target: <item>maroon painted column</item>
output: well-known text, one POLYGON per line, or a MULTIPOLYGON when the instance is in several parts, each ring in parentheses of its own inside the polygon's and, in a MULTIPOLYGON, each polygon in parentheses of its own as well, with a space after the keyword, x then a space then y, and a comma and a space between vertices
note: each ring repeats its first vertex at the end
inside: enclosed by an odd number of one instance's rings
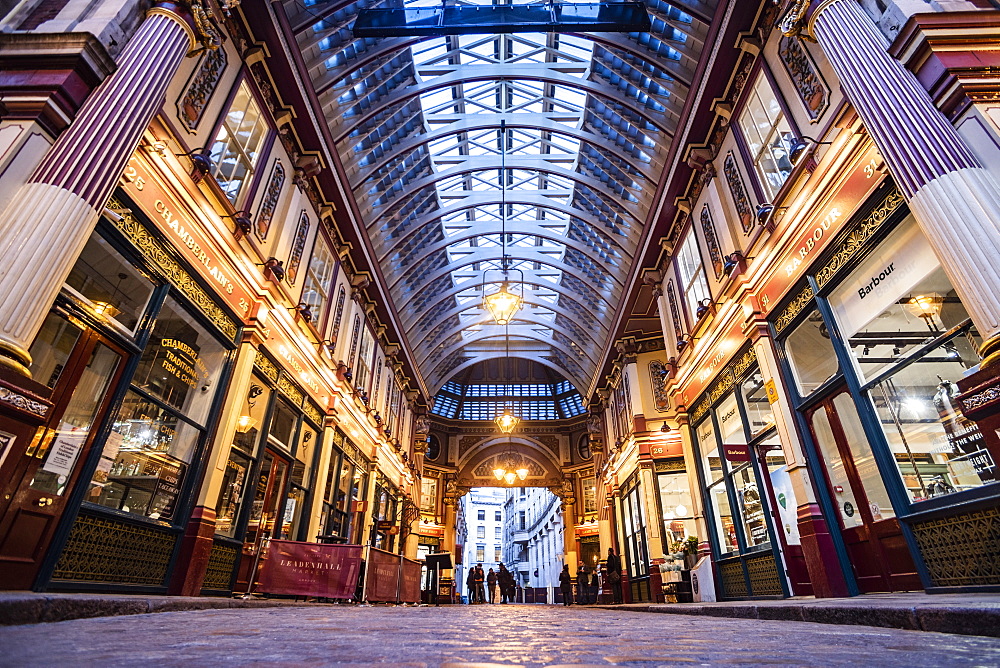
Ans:
POLYGON ((781 24, 786 35, 803 31, 819 43, 902 191, 919 226, 926 235, 985 342, 980 352, 984 358, 983 367, 1000 363, 1000 233, 1000 188, 945 116, 938 109, 915 77, 887 52, 888 44, 873 22, 855 0, 798 1, 781 24))
POLYGON ((195 35, 188 23, 184 9, 173 3, 162 3, 153 8, 121 54, 116 71, 85 101, 72 125, 64 131, 0 216, 0 311, 0 364, 27 376, 31 359, 27 351, 62 285, 95 226, 104 205, 146 127, 160 107, 166 90, 186 54, 195 46, 195 35))

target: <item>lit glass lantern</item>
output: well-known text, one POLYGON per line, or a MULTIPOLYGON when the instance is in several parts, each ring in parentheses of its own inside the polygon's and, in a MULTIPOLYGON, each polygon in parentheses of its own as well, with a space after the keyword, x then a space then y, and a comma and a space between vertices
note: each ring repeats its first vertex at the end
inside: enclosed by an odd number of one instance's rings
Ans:
POLYGON ((503 413, 498 416, 494 420, 501 432, 509 434, 514 430, 519 422, 518 418, 512 414, 509 408, 506 408, 503 413))
POLYGON ((504 281, 498 291, 484 297, 484 305, 489 311, 494 320, 500 325, 508 325, 512 321, 513 317, 523 304, 523 296, 510 292, 508 282, 504 281))

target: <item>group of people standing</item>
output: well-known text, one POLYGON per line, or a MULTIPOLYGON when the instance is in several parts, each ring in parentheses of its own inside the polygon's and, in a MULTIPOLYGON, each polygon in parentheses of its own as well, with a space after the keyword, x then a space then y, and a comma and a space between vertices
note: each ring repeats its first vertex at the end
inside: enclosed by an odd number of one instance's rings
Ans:
MULTIPOLYGON (((576 598, 576 604, 597 604, 600 587, 599 575, 597 566, 592 570, 580 560, 576 576, 577 593, 576 598)), ((620 558, 609 547, 605 570, 605 584, 612 594, 614 603, 622 603, 621 577, 622 569, 620 558)), ((573 577, 569 569, 569 565, 565 564, 559 578, 560 587, 564 606, 573 604, 573 577)))
POLYGON ((467 587, 469 604, 482 603, 508 603, 513 601, 516 589, 514 577, 506 568, 504 564, 500 564, 498 572, 491 568, 485 574, 481 563, 470 569, 466 582, 467 587))

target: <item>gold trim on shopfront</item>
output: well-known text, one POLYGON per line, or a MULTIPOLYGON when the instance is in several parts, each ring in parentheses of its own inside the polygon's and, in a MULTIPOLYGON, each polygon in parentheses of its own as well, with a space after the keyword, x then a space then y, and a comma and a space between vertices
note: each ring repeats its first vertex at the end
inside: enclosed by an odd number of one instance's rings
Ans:
POLYGON ((203 312, 213 324, 221 330, 231 341, 235 341, 238 329, 236 323, 218 306, 213 298, 204 290, 197 283, 165 249, 127 209, 120 201, 113 197, 108 200, 107 207, 116 212, 117 216, 107 216, 145 258, 157 268, 165 277, 203 312))
POLYGON ((785 308, 774 322, 775 331, 779 333, 785 329, 794 319, 811 301, 814 296, 813 288, 807 285, 785 308))
POLYGON ((7 404, 21 410, 44 418, 48 413, 50 406, 44 403, 32 400, 28 397, 0 385, 0 402, 7 404))
POLYGON ((254 361, 254 367, 273 382, 277 383, 280 373, 278 369, 262 352, 258 350, 254 361))
POLYGON ((716 381, 704 395, 702 400, 697 403, 691 412, 691 422, 698 422, 708 410, 721 396, 735 385, 737 381, 756 360, 756 351, 751 347, 743 355, 729 363, 723 370, 716 381))
POLYGON ((825 286, 856 254, 862 251, 867 243, 884 224, 899 208, 905 204, 905 199, 899 188, 894 188, 875 209, 855 225, 847 237, 840 245, 833 257, 815 275, 816 282, 821 287, 825 286))

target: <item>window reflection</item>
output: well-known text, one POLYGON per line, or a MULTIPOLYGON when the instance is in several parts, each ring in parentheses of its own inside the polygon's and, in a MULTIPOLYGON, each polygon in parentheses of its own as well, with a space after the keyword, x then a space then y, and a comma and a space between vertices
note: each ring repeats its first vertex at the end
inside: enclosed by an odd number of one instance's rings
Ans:
POLYGON ((804 322, 800 323, 789 335, 785 342, 785 348, 796 385, 800 395, 806 397, 833 377, 838 372, 838 363, 828 329, 819 311, 813 308, 804 322))

